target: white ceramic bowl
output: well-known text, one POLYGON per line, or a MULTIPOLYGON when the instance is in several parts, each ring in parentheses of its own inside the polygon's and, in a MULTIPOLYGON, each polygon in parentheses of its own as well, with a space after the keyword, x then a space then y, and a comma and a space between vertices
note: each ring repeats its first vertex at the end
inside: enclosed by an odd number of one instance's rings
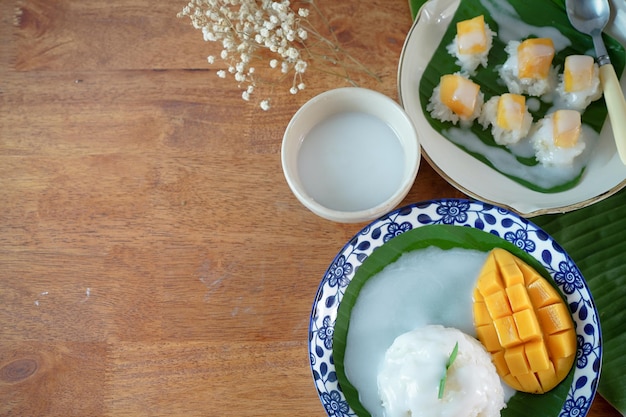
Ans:
POLYGON ((338 222, 351 223, 370 221, 392 210, 404 199, 414 182, 420 163, 420 149, 415 127, 400 105, 390 98, 376 91, 355 87, 347 87, 327 91, 309 100, 293 116, 284 133, 281 152, 282 165, 286 181, 294 194, 302 204, 314 213, 326 219, 338 222))

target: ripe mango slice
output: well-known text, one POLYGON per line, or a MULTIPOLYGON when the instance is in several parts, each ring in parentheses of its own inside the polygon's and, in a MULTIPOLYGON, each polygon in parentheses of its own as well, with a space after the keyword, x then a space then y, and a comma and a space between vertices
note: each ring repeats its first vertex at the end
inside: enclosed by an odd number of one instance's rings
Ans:
POLYGON ((504 381, 515 390, 532 393, 544 393, 552 389, 567 376, 575 360, 577 347, 574 323, 567 307, 555 288, 531 267, 504 249, 496 248, 490 252, 479 276, 474 292, 473 314, 478 338, 490 353, 497 371, 504 381))
POLYGON ((440 82, 440 96, 441 102, 449 108, 453 112, 462 118, 469 118, 475 111, 480 91, 480 86, 468 79, 458 74, 446 74, 441 77, 440 82))

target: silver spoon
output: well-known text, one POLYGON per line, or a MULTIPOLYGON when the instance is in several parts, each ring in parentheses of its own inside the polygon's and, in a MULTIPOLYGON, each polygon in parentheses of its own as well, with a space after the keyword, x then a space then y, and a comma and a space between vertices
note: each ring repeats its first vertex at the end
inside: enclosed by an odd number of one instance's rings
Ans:
POLYGON ((573 27, 580 32, 590 35, 592 38, 600 71, 600 78, 617 149, 622 162, 626 165, 626 102, 618 79, 601 36, 602 32, 610 17, 610 8, 608 0, 566 0, 566 9, 568 17, 573 27))

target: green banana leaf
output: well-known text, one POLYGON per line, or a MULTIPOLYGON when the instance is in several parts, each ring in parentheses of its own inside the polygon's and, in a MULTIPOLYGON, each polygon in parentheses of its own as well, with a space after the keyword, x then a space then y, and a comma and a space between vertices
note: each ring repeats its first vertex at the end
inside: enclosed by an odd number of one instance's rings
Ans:
MULTIPOLYGON (((626 415, 626 239, 623 234, 626 230, 626 189, 603 201, 571 213, 541 216, 533 219, 535 223, 552 235, 566 250, 581 270, 587 281, 600 315, 603 338, 603 365, 598 389, 598 393, 623 414, 626 415)), ((425 4, 427 0, 408 0, 412 16, 416 17, 420 8, 425 4)), ((564 1, 555 1, 561 7, 564 11, 564 1)))
MULTIPOLYGON (((458 248, 473 249, 487 252, 495 247, 501 247, 516 255, 534 268, 551 282, 550 276, 536 259, 509 242, 489 233, 473 228, 445 225, 428 225, 408 231, 387 242, 371 254, 359 268, 347 289, 339 307, 334 329, 333 344, 333 353, 338 380, 346 399, 354 411, 361 417, 371 417, 370 413, 360 404, 358 392, 348 379, 345 373, 344 362, 347 336, 351 312, 360 291, 367 280, 398 259, 403 253, 434 246, 444 249, 458 248)), ((557 416, 561 410, 572 382, 573 369, 569 376, 550 392, 542 395, 536 395, 518 392, 508 401, 507 406, 501 413, 501 417, 552 416, 557 416)))
POLYGON ((568 253, 580 269, 587 282, 599 312, 603 341, 603 362, 598 391, 604 398, 623 414, 626 414, 626 223, 626 191, 621 191, 610 198, 585 208, 570 213, 537 217, 532 220, 551 235, 568 253))
MULTIPOLYGON (((439 83, 441 75, 458 72, 460 68, 456 63, 456 59, 447 52, 446 48, 453 40, 456 35, 456 22, 472 18, 478 15, 484 15, 485 21, 493 31, 498 32, 499 25, 490 15, 483 2, 474 0, 462 0, 437 49, 422 75, 419 88, 420 100, 424 114, 430 125, 443 136, 451 139, 449 130, 453 125, 449 122, 445 122, 432 118, 426 108, 434 89, 439 83)), ((583 54, 593 49, 592 38, 575 30, 570 24, 565 12, 563 0, 509 0, 510 5, 514 7, 521 20, 538 27, 555 27, 570 40, 571 45, 556 53, 553 62, 554 67, 562 68, 566 57, 575 54, 583 54), (539 8, 542 13, 536 13, 539 8)), ((501 81, 497 70, 508 58, 505 48, 506 44, 496 36, 489 54, 489 64, 487 68, 479 67, 472 79, 479 84, 486 100, 493 96, 502 94, 508 91, 501 81)), ((508 173, 500 170, 482 153, 470 150, 458 145, 465 152, 495 169, 516 182, 532 190, 547 193, 561 192, 576 186, 584 172, 584 166, 575 178, 566 180, 554 186, 543 186, 530 179, 508 173)), ((512 155, 520 166, 534 166, 539 164, 534 157, 525 157, 517 156, 504 146, 496 145, 490 129, 484 129, 477 123, 473 123, 471 130, 486 146, 500 149, 512 155)), ((582 114, 582 122, 599 133, 608 114, 603 98, 592 103, 582 114)), ((624 48, 615 40, 605 35, 607 49, 618 74, 621 74, 624 67, 624 48)), ((541 120, 550 110, 552 104, 542 101, 538 110, 530 110, 535 121, 541 120)), ((419 5, 412 5, 412 11, 419 5)))

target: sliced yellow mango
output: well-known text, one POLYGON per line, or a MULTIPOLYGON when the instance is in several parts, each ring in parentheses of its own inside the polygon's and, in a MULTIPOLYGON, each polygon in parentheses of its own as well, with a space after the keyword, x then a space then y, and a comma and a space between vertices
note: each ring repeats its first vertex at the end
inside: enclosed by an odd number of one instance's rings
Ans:
POLYGON ((571 55, 566 57, 564 65, 564 90, 567 92, 571 92, 582 91, 591 88, 594 77, 594 58, 586 55, 571 55))
POLYGON ((531 308, 514 313, 513 315, 520 339, 525 342, 541 339, 542 335, 542 331, 538 320, 531 307, 531 308))
POLYGON ((504 317, 510 317, 512 313, 508 299, 505 291, 499 291, 493 293, 489 295, 484 295, 484 302, 489 313, 491 318, 495 320, 496 319, 504 317))
POLYGON ((462 118, 469 118, 474 112, 476 108, 480 91, 480 86, 468 79, 458 74, 446 74, 441 77, 440 82, 440 100, 445 105, 453 112, 462 118))
POLYGON ((529 296, 533 305, 536 308, 558 303, 560 301, 560 297, 554 288, 547 281, 543 280, 535 280, 535 281, 527 285, 528 291, 529 296))
POLYGON ((496 124, 503 129, 510 130, 520 130, 522 127, 526 110, 525 96, 516 94, 504 93, 498 100, 496 115, 496 124))
POLYGON ((518 333, 513 317, 508 316, 497 319, 494 320, 494 325, 497 335, 500 346, 504 348, 515 347, 521 344, 521 340, 518 333))
POLYGON ((483 302, 473 304, 474 309, 473 313, 475 325, 479 326, 489 324, 493 321, 490 316, 485 303, 483 302))
POLYGON ((518 59, 518 75, 520 79, 528 78, 531 79, 546 79, 549 74, 551 66, 555 53, 554 42, 549 38, 532 38, 521 42, 517 49, 518 59))
POLYGON ((536 372, 540 371, 544 371, 550 369, 551 364, 548 351, 545 344, 541 340, 537 340, 532 342, 525 345, 525 354, 528 360, 530 367, 536 372))
POLYGON ((468 20, 461 21, 457 23, 457 40, 458 50, 460 54, 478 54, 486 51, 488 42, 485 28, 484 15, 480 15, 468 20))
POLYGON ((474 292, 473 314, 478 338, 490 353, 497 371, 504 381, 516 390, 532 393, 544 393, 552 389, 567 376, 575 360, 577 347, 575 328, 567 306, 554 287, 532 268, 506 250, 498 248, 491 251, 480 273, 474 292))
POLYGON ((523 283, 517 283, 506 288, 505 292, 508 299, 513 312, 527 311, 528 309, 533 308, 527 290, 523 283))
POLYGON ((553 130, 554 144, 559 147, 564 148, 571 148, 577 144, 581 133, 581 116, 579 112, 575 110, 564 109, 555 111, 553 118, 553 130))

